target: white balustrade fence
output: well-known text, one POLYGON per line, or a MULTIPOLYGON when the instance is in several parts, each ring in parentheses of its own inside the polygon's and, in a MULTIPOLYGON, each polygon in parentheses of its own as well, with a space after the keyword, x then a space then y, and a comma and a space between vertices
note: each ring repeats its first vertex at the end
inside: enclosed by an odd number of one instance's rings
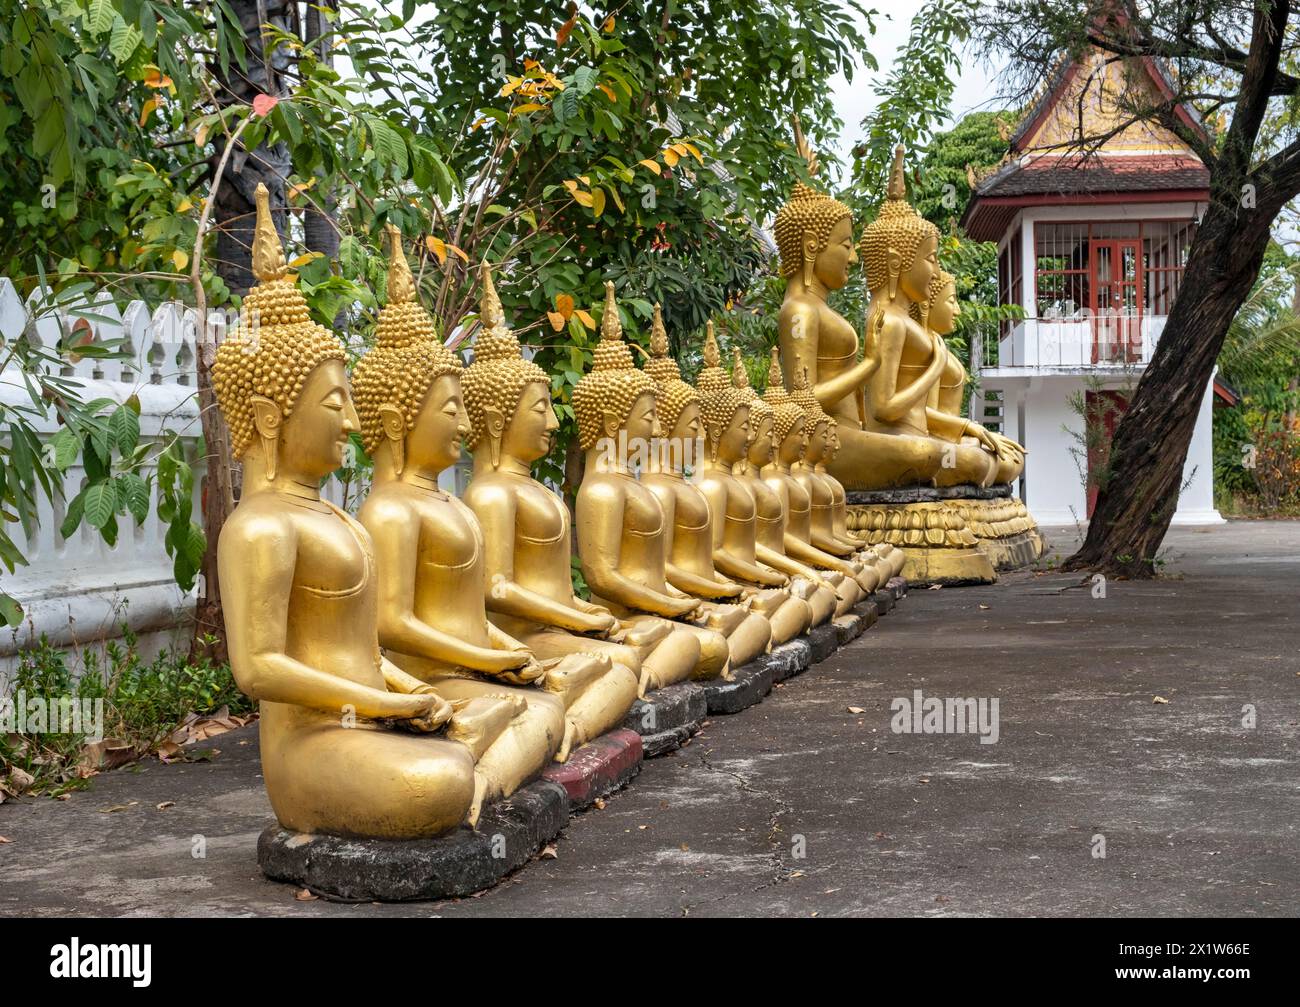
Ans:
MULTIPOLYGON (((136 632, 155 636, 174 627, 194 605, 194 594, 185 595, 175 583, 163 543, 166 530, 153 509, 142 526, 120 518, 117 544, 108 547, 95 529, 84 525, 67 541, 60 534, 66 502, 77 494, 86 477, 79 463, 64 473, 65 499, 39 503, 39 528, 21 545, 29 564, 3 576, 5 591, 19 600, 25 611, 24 625, 16 631, 0 631, 0 667, 11 664, 14 652, 43 634, 59 645, 84 644, 117 635, 123 622, 136 632)), ((122 305, 104 291, 53 307, 48 292, 38 289, 24 302, 9 278, 0 278, 0 332, 5 342, 24 338, 56 354, 62 344, 120 343, 123 359, 65 357, 61 373, 73 382, 82 401, 103 397, 121 403, 134 394, 140 399, 141 442, 159 441, 169 430, 187 439, 195 472, 195 513, 199 515, 203 467, 198 451, 200 428, 196 396, 195 357, 196 311, 172 301, 152 307, 137 299, 122 305)), ((10 406, 30 406, 31 401, 15 362, 0 372, 0 401, 10 406)), ((219 339, 226 325, 225 313, 214 311, 209 316, 219 339)), ((59 429, 52 414, 36 426, 45 437, 59 429)))
MULTIPOLYGON (((57 646, 98 646, 121 633, 123 624, 140 636, 141 650, 152 653, 171 643, 187 643, 190 618, 201 584, 187 594, 176 585, 164 543, 167 528, 156 515, 156 499, 144 524, 138 527, 130 517, 120 518, 117 543, 109 547, 94 528, 84 525, 67 541, 59 534, 66 506, 85 482, 85 471, 79 463, 65 471, 63 500, 39 502, 39 528, 20 546, 29 561, 12 575, 0 568, 4 590, 24 606, 24 623, 16 630, 0 630, 0 676, 16 662, 15 654, 45 634, 57 646)), ((194 473, 193 518, 201 522, 204 467, 196 384, 197 312, 175 301, 151 306, 137 299, 121 304, 105 290, 54 306, 46 290, 36 290, 24 301, 9 278, 0 278, 0 335, 6 343, 23 337, 57 355, 60 347, 90 342, 119 345, 122 359, 65 356, 61 373, 77 387, 81 401, 104 397, 121 404, 134 394, 140 401, 141 442, 158 442, 172 433, 184 438, 194 473)), ((30 397, 16 363, 0 371, 0 401, 9 406, 31 406, 30 397)), ((368 488, 365 484, 348 488, 333 478, 323 487, 322 496, 354 511, 368 488)), ((469 477, 468 459, 443 473, 440 482, 445 490, 461 493, 469 477)), ((214 309, 207 317, 216 342, 220 342, 235 317, 214 309)), ((52 414, 36 427, 46 439, 58 432, 52 414)))

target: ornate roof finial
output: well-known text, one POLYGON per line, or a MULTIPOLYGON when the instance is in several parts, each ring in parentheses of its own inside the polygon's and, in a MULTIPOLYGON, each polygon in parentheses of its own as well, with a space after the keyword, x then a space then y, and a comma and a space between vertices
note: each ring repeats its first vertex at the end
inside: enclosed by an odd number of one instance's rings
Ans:
POLYGON ((601 327, 601 333, 602 339, 621 342, 623 334, 620 317, 615 299, 614 286, 613 281, 605 281, 605 301, 601 327))
POLYGON ((281 278, 287 271, 282 242, 274 224, 269 205, 269 192, 264 183, 259 182, 255 192, 256 218, 252 254, 252 269, 255 277, 263 283, 281 278))
POLYGON ((653 317, 650 340, 650 349, 652 358, 662 358, 667 357, 669 348, 668 340, 662 317, 661 304, 655 303, 653 310, 653 317))
POLYGON ((897 201, 905 201, 907 197, 904 167, 904 147, 900 144, 895 146, 893 160, 886 192, 886 199, 897 201))
POLYGON ((394 224, 388 223, 386 229, 390 242, 390 253, 387 284, 387 303, 394 304, 410 302, 414 297, 414 281, 402 247, 400 231, 394 224))

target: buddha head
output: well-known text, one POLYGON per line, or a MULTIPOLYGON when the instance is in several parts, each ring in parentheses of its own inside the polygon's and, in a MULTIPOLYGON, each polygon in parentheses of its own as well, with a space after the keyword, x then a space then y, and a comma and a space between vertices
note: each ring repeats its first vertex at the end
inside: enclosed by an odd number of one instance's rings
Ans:
MULTIPOLYGON (((800 274, 805 289, 811 288, 816 279, 828 290, 839 289, 847 283, 849 266, 857 261, 853 245, 851 208, 803 181, 795 183, 790 199, 779 210, 774 221, 774 232, 780 258, 781 274, 788 279, 800 274)), ((795 123, 796 145, 807 164, 810 178, 816 174, 817 160, 806 143, 796 118, 795 123)))
POLYGON ((807 370, 806 366, 796 369, 793 387, 790 393, 791 401, 804 411, 807 434, 807 443, 803 460, 810 466, 822 460, 828 443, 831 420, 809 387, 807 370))
POLYGON ((213 367, 213 384, 220 409, 230 429, 232 454, 246 462, 247 484, 261 479, 273 487, 278 479, 313 486, 343 464, 350 434, 360 426, 348 389, 343 345, 337 337, 310 319, 308 306, 286 264, 283 248, 272 221, 267 188, 259 183, 256 193, 256 220, 251 262, 257 283, 243 299, 239 321, 217 349, 213 367))
POLYGON ((876 219, 865 228, 861 243, 862 259, 869 291, 874 297, 882 292, 891 302, 901 293, 911 304, 925 300, 931 279, 938 270, 937 256, 939 236, 938 229, 919 215, 907 201, 903 162, 903 148, 899 145, 895 150, 885 200, 876 219))
POLYGON ((629 443, 635 441, 648 446, 658 434, 655 381, 650 375, 635 367, 629 348, 622 338, 622 330, 612 282, 605 282, 606 296, 601 328, 601 339, 595 350, 592 370, 579 381, 573 390, 573 408, 578 426, 580 447, 584 450, 595 449, 602 440, 612 444, 623 430, 629 443))
POLYGON ((927 292, 927 327, 940 335, 947 335, 955 329, 957 319, 962 312, 957 298, 955 277, 946 271, 939 269, 929 286, 927 292))
POLYGON ((750 463, 760 469, 771 461, 773 452, 773 437, 774 415, 772 407, 760 397, 750 384, 748 372, 738 347, 733 347, 732 383, 747 400, 750 410, 749 422, 750 432, 747 458, 750 463))
POLYGON ((667 334, 663 323, 660 305, 655 304, 651 335, 650 358, 645 365, 645 372, 654 379, 656 387, 656 400, 659 422, 668 442, 664 456, 668 467, 675 469, 681 467, 675 462, 686 457, 689 450, 694 457, 694 445, 701 435, 700 395, 695 388, 682 380, 677 362, 670 356, 667 334))
POLYGON ((767 386, 762 399, 773 411, 773 441, 775 458, 785 465, 797 462, 802 458, 806 445, 806 419, 804 410, 793 401, 784 385, 778 347, 772 349, 767 386))
POLYGON ((459 460, 461 439, 468 433, 468 422, 461 396, 461 366, 455 355, 437 338, 432 320, 416 299, 414 282, 401 245, 400 231, 390 225, 388 229, 391 245, 386 304, 380 313, 373 348, 363 356, 354 369, 353 386, 361 422, 363 445, 378 466, 398 476, 408 469, 434 475, 459 460))
POLYGON ((701 408, 710 460, 732 465, 746 456, 749 437, 749 407, 747 397, 733 385, 731 375, 720 366, 721 356, 714 332, 713 324, 710 320, 706 325, 706 337, 703 353, 704 366, 697 376, 696 384, 701 400, 701 408))
POLYGON ((471 429, 467 446, 477 457, 485 450, 493 468, 498 468, 503 455, 529 464, 546 456, 559 425, 552 403, 549 377, 538 365, 522 357, 518 339, 506 324, 501 304, 493 283, 490 267, 484 261, 480 271, 482 287, 480 314, 481 330, 474 345, 474 360, 466 370, 462 380, 471 429))

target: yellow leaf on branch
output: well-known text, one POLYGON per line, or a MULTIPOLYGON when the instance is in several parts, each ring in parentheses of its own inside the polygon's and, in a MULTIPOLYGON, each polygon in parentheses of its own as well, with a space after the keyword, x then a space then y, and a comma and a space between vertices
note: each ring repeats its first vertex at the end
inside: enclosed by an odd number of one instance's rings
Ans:
POLYGON ((574 314, 587 330, 596 330, 596 322, 590 313, 582 309, 577 309, 574 314))
POLYGON ((617 98, 616 94, 610 86, 602 83, 596 86, 604 93, 612 103, 617 103, 617 98))
POLYGON ((323 253, 316 251, 310 251, 296 257, 288 263, 288 268, 293 269, 297 269, 308 264, 318 258, 323 257, 323 253))
POLYGON ((445 241, 435 236, 431 235, 426 238, 426 245, 428 249, 438 260, 440 264, 445 264, 446 260, 447 247, 445 241))
POLYGON ((138 122, 138 125, 143 127, 146 123, 150 116, 158 106, 158 102, 156 98, 150 98, 143 105, 138 122))
POLYGON ((603 215, 606 202, 605 190, 597 188, 592 191, 592 207, 594 216, 598 218, 603 215))
POLYGON ((572 194, 575 201, 584 206, 589 208, 593 206, 593 194, 575 189, 573 189, 572 194))
POLYGON ((542 110, 547 106, 536 102, 528 102, 512 108, 510 114, 515 115, 520 115, 542 110))
POLYGON ((554 331, 559 332, 565 327, 565 319, 563 315, 558 312, 547 312, 547 317, 554 331))
POLYGON ((649 159, 642 159, 637 163, 652 171, 657 175, 661 174, 661 168, 657 161, 649 159))
POLYGON ((677 164, 681 157, 670 147, 662 150, 662 155, 667 166, 671 168, 677 164))
POLYGON ((557 311, 565 322, 570 318, 574 311, 575 303, 573 297, 565 292, 556 296, 556 307, 557 311))
POLYGON ((188 263, 189 259, 188 255, 184 250, 177 249, 172 252, 171 259, 177 272, 183 271, 188 263))

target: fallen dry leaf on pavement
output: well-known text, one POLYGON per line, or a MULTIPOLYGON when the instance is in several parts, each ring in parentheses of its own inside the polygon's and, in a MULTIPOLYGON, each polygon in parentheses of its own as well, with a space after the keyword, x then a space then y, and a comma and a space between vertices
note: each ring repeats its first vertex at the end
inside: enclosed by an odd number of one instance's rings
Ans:
POLYGON ((165 801, 156 805, 157 810, 162 811, 175 806, 175 801, 165 801))
POLYGON ((139 801, 131 801, 126 804, 109 807, 110 808, 101 809, 101 813, 114 813, 126 810, 138 805, 139 801))
POLYGON ((8 844, 12 842, 10 839, 4 836, 0 836, 0 844, 8 844))
POLYGON ((861 714, 866 712, 865 708, 858 707, 854 706, 850 706, 846 709, 852 714, 861 714))
POLYGON ((295 899, 302 902, 319 900, 319 896, 315 895, 308 889, 305 888, 298 891, 295 895, 295 899))
POLYGON ((1169 703, 1169 700, 1166 698, 1158 695, 1153 698, 1153 704, 1158 704, 1165 705, 1169 703))
POLYGON ((555 844, 548 844, 541 852, 541 857, 545 859, 558 859, 558 853, 555 844))

